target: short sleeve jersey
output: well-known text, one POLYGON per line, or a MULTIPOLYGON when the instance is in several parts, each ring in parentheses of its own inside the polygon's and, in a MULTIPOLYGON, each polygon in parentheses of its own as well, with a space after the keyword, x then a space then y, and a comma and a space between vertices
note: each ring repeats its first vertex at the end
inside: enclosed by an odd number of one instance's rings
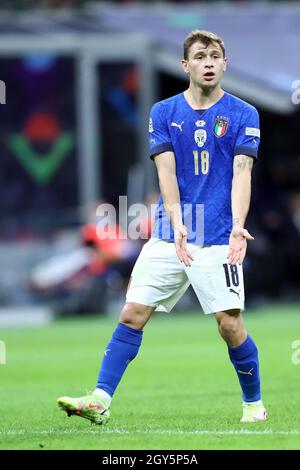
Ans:
MULTIPOLYGON (((176 162, 176 173, 179 187, 183 221, 188 230, 188 242, 197 244, 216 245, 228 244, 232 225, 231 195, 233 172, 233 157, 240 154, 250 156, 256 159, 260 140, 259 119, 258 112, 254 107, 242 100, 226 92, 217 102, 207 110, 195 110, 188 104, 183 93, 177 95, 163 101, 158 102, 151 108, 149 127, 150 158, 154 159, 156 155, 166 151, 174 151, 176 162)), ((161 195, 156 210, 152 236, 169 241, 174 241, 174 235, 169 218, 163 206, 161 195)))

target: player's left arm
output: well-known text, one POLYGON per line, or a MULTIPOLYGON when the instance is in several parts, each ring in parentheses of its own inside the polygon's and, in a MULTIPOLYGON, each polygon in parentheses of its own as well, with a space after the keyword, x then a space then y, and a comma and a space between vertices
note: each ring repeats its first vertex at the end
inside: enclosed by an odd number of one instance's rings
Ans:
POLYGON ((231 194, 232 210, 232 216, 233 220, 232 225, 232 229, 229 242, 229 248, 228 263, 234 265, 237 263, 242 264, 246 254, 248 240, 254 240, 254 238, 244 227, 250 204, 251 192, 251 174, 254 160, 252 156, 240 154, 234 157, 233 170, 232 190, 231 194))

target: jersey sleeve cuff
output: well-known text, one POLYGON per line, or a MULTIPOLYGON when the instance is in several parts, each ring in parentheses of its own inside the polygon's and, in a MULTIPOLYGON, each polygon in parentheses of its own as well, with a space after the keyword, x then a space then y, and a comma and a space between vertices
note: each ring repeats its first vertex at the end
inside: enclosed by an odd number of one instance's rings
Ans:
POLYGON ((249 147, 243 146, 238 146, 240 147, 236 147, 234 151, 234 156, 239 155, 245 155, 253 157, 256 159, 258 158, 257 151, 257 149, 249 147))
POLYGON ((173 148, 172 144, 169 142, 165 142, 167 143, 162 143, 155 146, 150 149, 150 157, 153 161, 156 155, 167 151, 174 151, 173 148))

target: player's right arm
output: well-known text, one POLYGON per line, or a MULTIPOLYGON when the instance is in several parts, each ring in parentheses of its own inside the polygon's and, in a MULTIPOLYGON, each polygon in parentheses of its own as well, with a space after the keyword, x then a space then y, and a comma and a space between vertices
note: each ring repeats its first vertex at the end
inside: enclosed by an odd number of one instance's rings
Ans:
POLYGON ((157 169, 159 181, 159 184, 165 209, 173 226, 176 252, 179 259, 182 262, 187 266, 190 266, 193 259, 189 252, 187 250, 187 230, 182 220, 182 214, 180 202, 180 195, 176 173, 176 164, 174 152, 167 151, 155 156, 155 161, 157 169))
POLYGON ((173 149, 172 139, 169 133, 167 115, 167 106, 162 102, 158 102, 152 107, 150 115, 149 128, 150 157, 155 161, 158 173, 160 188, 165 209, 173 226, 176 252, 179 260, 187 266, 190 266, 192 257, 187 251, 187 228, 183 225, 180 201, 180 195, 176 173, 176 164, 175 155, 173 149))

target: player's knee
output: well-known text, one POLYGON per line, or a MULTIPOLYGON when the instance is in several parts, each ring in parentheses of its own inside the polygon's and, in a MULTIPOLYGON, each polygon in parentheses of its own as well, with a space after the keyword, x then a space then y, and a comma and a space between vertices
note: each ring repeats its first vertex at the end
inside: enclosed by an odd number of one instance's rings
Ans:
POLYGON ((219 329, 222 336, 222 337, 227 338, 231 338, 236 336, 238 332, 238 326, 236 323, 236 322, 231 319, 227 320, 223 320, 219 325, 219 329))
POLYGON ((233 338, 239 334, 240 332, 241 327, 240 322, 240 317, 239 313, 232 315, 226 314, 222 315, 218 320, 220 334, 221 334, 223 338, 227 339, 228 338, 233 338))
POLYGON ((130 303, 126 303, 121 312, 120 317, 120 322, 132 328, 137 329, 142 329, 154 309, 140 304, 130 303))

